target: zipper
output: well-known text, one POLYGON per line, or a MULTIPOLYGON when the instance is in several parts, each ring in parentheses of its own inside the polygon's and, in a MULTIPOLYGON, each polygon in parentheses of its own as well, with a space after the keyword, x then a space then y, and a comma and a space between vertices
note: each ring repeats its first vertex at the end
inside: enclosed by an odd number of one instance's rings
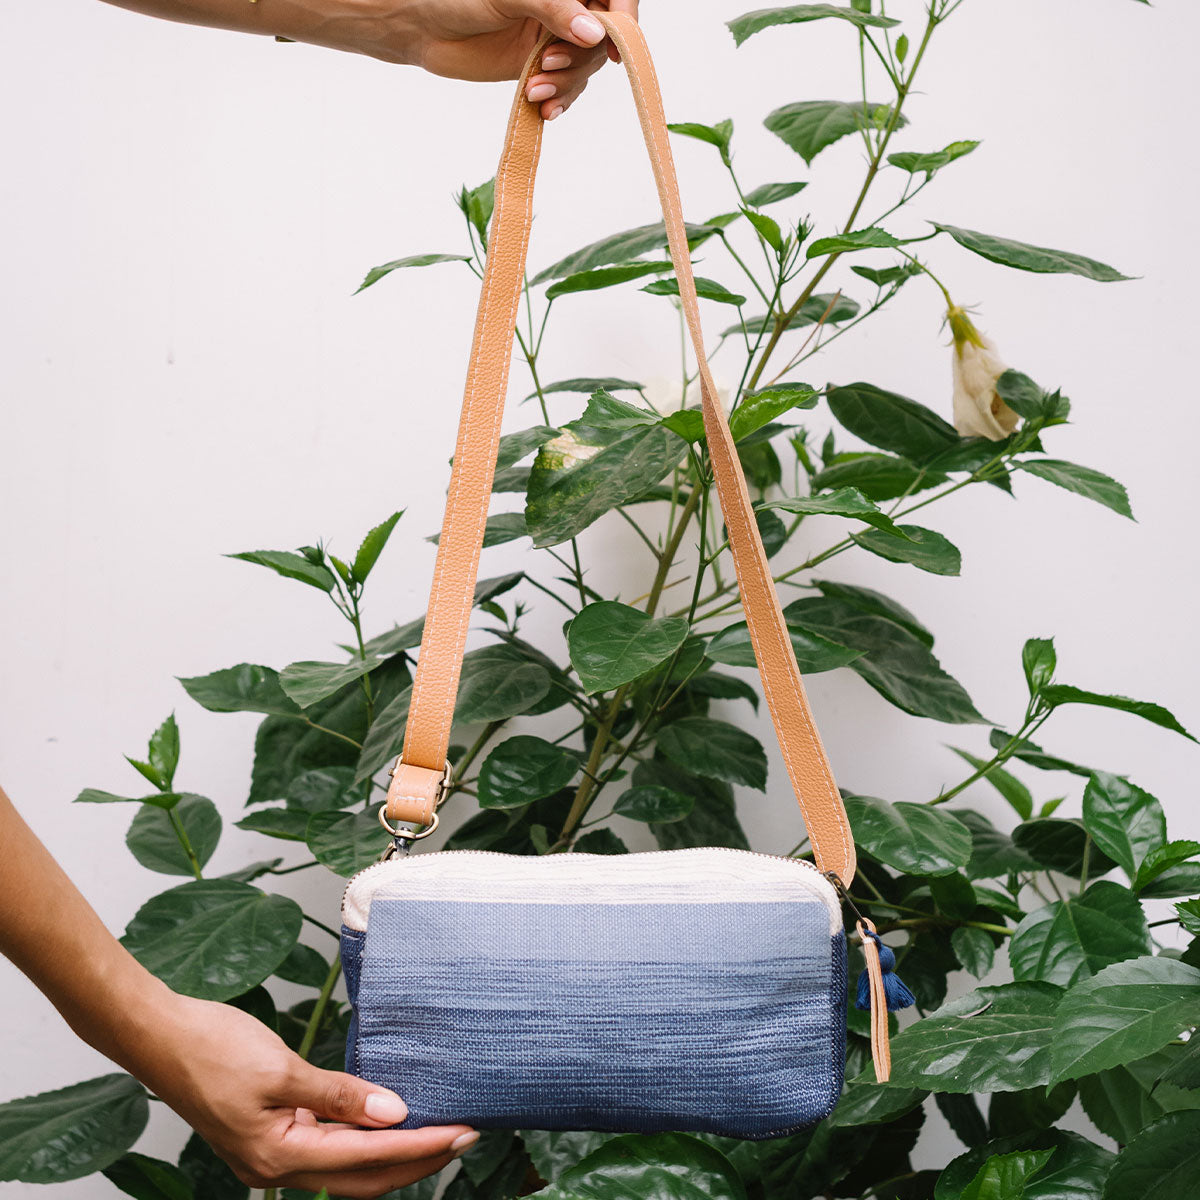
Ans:
MULTIPOLYGON (((731 847, 687 847, 669 850, 633 852, 643 854, 662 854, 688 853, 698 850, 717 850, 734 854, 762 857, 789 863, 815 873, 834 889, 839 898, 849 903, 845 890, 837 876, 831 872, 825 872, 809 861, 785 856, 731 847)), ((351 887, 362 878, 391 864, 398 859, 384 851, 387 856, 359 871, 349 878, 342 894, 340 910, 344 912, 347 895, 351 887)), ((433 855, 482 855, 507 858, 524 857, 493 851, 466 849, 433 851, 433 855)), ((604 856, 574 855, 578 857, 600 857, 604 856)), ((569 851, 567 855, 559 855, 554 857, 571 856, 569 851)))

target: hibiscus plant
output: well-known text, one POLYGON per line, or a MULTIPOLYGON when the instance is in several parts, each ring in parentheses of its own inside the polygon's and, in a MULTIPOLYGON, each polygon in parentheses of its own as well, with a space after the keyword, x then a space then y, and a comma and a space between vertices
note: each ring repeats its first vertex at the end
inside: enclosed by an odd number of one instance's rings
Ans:
MULTIPOLYGON (((953 728, 961 779, 919 804, 860 795, 843 779, 861 863, 851 899, 877 923, 918 1003, 894 1034, 892 1081, 874 1082, 865 1014, 850 1008, 845 1093, 834 1114, 809 1131, 761 1144, 698 1136, 494 1131, 448 1172, 403 1191, 415 1200, 713 1197, 717 1200, 823 1197, 1150 1200, 1194 1194, 1200 1141, 1200 927, 1200 842, 1169 837, 1160 801, 1120 774, 1060 757, 1048 742, 1061 708, 1097 705, 1190 738, 1166 708, 1108 692, 1122 681, 1059 672, 1052 638, 1033 635, 1012 661, 1028 685, 1024 708, 993 726, 937 657, 927 624, 880 590, 839 580, 835 558, 867 554, 884 589, 890 572, 960 573, 960 550, 928 524, 935 507, 974 485, 1050 502, 1051 484, 1131 518, 1126 490, 1103 472, 1056 457, 1072 408, 1064 394, 1006 366, 944 283, 963 252, 1018 270, 1121 281, 1121 273, 1093 259, 946 224, 913 221, 914 201, 978 143, 909 149, 906 104, 938 32, 964 0, 936 0, 897 19, 877 0, 757 10, 728 22, 735 39, 804 36, 790 25, 836 20, 858 50, 862 96, 842 102, 802 99, 772 111, 764 123, 809 166, 842 137, 862 142, 866 171, 850 211, 836 229, 812 228, 801 208, 807 180, 755 181, 735 158, 732 123, 673 125, 674 134, 710 144, 729 174, 728 198, 690 236, 706 249, 700 295, 729 317, 712 356, 732 378, 732 425, 777 578, 803 671, 848 670, 902 712, 953 728), (810 360, 914 287, 941 289, 954 359, 954 424, 880 380, 808 386, 810 360), (916 1142, 934 1107, 962 1145, 941 1154, 916 1142), (978 810, 985 797, 1012 810, 997 824, 978 810)), ((646 305, 679 303, 661 223, 608 236, 531 275, 516 335, 541 421, 504 436, 486 545, 496 570, 477 585, 478 639, 466 656, 442 846, 530 855, 712 845, 747 847, 737 797, 767 788, 768 756, 745 722, 760 706, 758 683, 712 490, 693 368, 685 362, 675 402, 655 405, 641 381, 615 377, 544 380, 538 363, 551 318, 579 292, 636 285, 646 305), (644 562, 644 580, 625 598, 600 593, 606 573, 579 551, 578 536, 599 519, 628 526, 630 559, 644 562), (530 641, 534 602, 554 613, 530 641)), ((152 898, 127 927, 127 947, 176 990, 244 1007, 319 1065, 339 1066, 348 1022, 331 919, 342 878, 373 862, 386 840, 376 821, 386 770, 401 746, 422 615, 396 624, 387 599, 365 588, 390 537, 413 536, 393 513, 344 558, 322 545, 235 555, 328 597, 351 627, 342 657, 275 668, 244 664, 181 683, 205 710, 261 713, 245 813, 236 823, 250 865, 224 877, 219 920, 199 900, 223 824, 214 802, 181 789, 178 726, 169 717, 134 765, 150 795, 84 791, 78 801, 140 800, 126 843, 141 865, 185 881, 152 898), (305 869, 330 873, 307 920, 295 900, 272 894, 276 920, 245 920, 275 878, 305 869)), ((194 1135, 172 1164, 133 1151, 147 1118, 146 1092, 127 1076, 112 1076, 0 1106, 0 1178, 52 1182, 99 1170, 129 1196, 238 1200, 249 1193, 194 1135), (40 1122, 71 1140, 73 1154, 51 1162, 5 1134, 40 1122)), ((487 255, 491 184, 463 190, 464 251, 399 258, 369 272, 364 288, 407 268, 457 261, 480 275, 487 255)), ((772 804, 793 820, 788 787, 773 779, 772 804)), ((757 848, 805 857, 808 843, 757 848)))

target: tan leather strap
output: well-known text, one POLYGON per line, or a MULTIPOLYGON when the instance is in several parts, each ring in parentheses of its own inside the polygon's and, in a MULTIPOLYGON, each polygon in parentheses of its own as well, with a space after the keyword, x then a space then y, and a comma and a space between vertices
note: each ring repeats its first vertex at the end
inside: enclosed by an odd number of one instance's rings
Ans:
POLYGON ((869 985, 871 1045, 873 1063, 877 1082, 884 1083, 890 1079, 891 1068, 889 1018, 879 947, 872 936, 877 933, 874 923, 866 918, 859 918, 856 925, 865 962, 869 985))
MULTIPOLYGON (((402 753, 388 793, 387 816, 394 821, 425 821, 444 769, 497 454, 517 312, 524 279, 534 181, 543 130, 539 107, 524 98, 525 83, 538 65, 548 34, 530 56, 518 85, 496 178, 494 213, 450 485, 402 753)), ((631 16, 594 10, 618 50, 629 77, 658 190, 683 310, 698 364, 707 442, 749 631, 786 767, 804 816, 817 865, 849 884, 855 872, 854 846, 844 807, 815 727, 758 530, 735 445, 707 363, 687 237, 658 84, 644 36, 631 16)))

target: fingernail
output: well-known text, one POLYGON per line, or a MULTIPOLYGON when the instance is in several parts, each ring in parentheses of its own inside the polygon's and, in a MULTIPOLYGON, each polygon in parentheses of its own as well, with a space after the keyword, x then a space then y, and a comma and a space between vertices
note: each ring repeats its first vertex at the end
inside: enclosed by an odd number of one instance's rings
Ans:
POLYGON ((389 1124, 397 1124, 403 1122, 408 1116, 407 1106, 401 1098, 392 1093, 384 1092, 371 1092, 364 1101, 364 1112, 370 1119, 389 1124))
POLYGON ((548 121, 553 121, 564 112, 564 107, 560 105, 554 108, 546 119, 548 121))
POLYGON ((589 45, 595 45, 605 37, 605 29, 597 19, 586 14, 578 14, 571 22, 570 27, 573 34, 581 41, 589 45))
POLYGON ((551 53, 544 56, 541 64, 544 70, 554 70, 564 68, 570 66, 570 60, 568 56, 562 53, 551 53))
POLYGON ((451 1143, 450 1149, 453 1153, 455 1158, 461 1157, 479 1140, 480 1134, 476 1131, 472 1131, 461 1135, 451 1143))
POLYGON ((557 88, 554 84, 548 83, 543 83, 531 87, 527 92, 527 97, 530 102, 537 102, 547 100, 556 94, 557 88))

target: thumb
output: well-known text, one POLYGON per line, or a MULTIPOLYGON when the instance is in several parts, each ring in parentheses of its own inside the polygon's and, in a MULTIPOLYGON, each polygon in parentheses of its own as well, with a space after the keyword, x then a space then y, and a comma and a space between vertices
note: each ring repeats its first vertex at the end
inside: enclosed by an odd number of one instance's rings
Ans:
POLYGON ((580 47, 591 48, 601 43, 606 36, 604 27, 580 0, 517 0, 511 6, 514 11, 538 21, 558 37, 580 47))
POLYGON ((319 1069, 301 1060, 292 1073, 286 1105, 309 1109, 319 1116, 338 1122, 375 1127, 385 1127, 402 1123, 408 1115, 407 1105, 396 1093, 350 1074, 319 1069))

